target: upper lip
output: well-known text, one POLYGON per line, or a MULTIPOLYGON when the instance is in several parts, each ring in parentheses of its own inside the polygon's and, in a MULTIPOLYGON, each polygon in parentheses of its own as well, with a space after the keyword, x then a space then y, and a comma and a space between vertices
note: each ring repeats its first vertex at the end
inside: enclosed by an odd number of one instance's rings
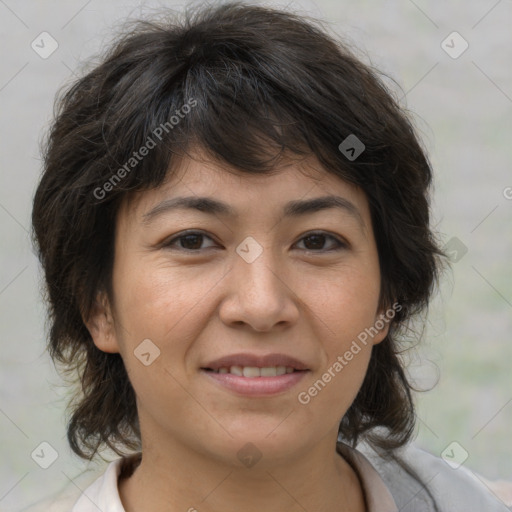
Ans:
POLYGON ((296 370, 308 370, 307 365, 301 361, 293 357, 283 354, 277 353, 273 353, 265 355, 258 355, 246 353, 240 353, 221 357, 202 366, 203 369, 208 369, 217 370, 220 368, 230 368, 231 366, 252 367, 259 367, 257 368, 280 366, 290 367, 296 370))

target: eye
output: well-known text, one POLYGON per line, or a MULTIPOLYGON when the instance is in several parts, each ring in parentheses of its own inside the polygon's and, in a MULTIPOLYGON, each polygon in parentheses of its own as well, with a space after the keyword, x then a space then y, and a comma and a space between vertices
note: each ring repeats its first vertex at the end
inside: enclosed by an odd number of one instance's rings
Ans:
POLYGON ((184 233, 169 240, 163 244, 164 247, 174 249, 191 252, 198 251, 205 248, 201 247, 204 239, 208 239, 213 241, 212 238, 199 231, 190 231, 184 233))
POLYGON ((305 246, 305 250, 309 251, 318 252, 327 252, 331 251, 344 249, 348 247, 346 243, 342 242, 341 240, 334 236, 324 232, 315 232, 309 234, 301 239, 300 241, 306 241, 305 246), (334 247, 327 249, 324 248, 325 242, 327 240, 331 240, 331 242, 334 242, 334 247))
MULTIPOLYGON (((199 231, 188 231, 177 236, 163 243, 163 247, 186 252, 196 252, 214 247, 214 245, 203 247, 204 240, 207 239, 214 242, 212 238, 208 236, 204 233, 199 231)), ((348 247, 346 243, 334 236, 324 232, 313 232, 299 240, 305 244, 304 250, 312 252, 327 252, 344 249, 348 247), (325 246, 326 241, 330 241, 330 247, 326 249, 325 246)))

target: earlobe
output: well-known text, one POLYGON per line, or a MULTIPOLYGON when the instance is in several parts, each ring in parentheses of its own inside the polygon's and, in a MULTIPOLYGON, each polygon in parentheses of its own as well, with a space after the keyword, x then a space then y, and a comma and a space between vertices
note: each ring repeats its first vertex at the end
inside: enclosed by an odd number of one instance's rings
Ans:
POLYGON ((377 335, 373 338, 373 344, 375 345, 381 343, 386 337, 389 331, 389 323, 386 322, 385 326, 381 329, 379 329, 379 331, 377 335))
POLYGON ((84 318, 84 322, 97 348, 105 352, 112 353, 118 353, 119 349, 115 333, 113 317, 108 299, 105 292, 100 292, 94 302, 88 319, 84 318))
POLYGON ((375 317, 374 328, 378 331, 373 338, 373 345, 380 343, 385 339, 389 331, 390 325, 390 319, 382 312, 375 317))

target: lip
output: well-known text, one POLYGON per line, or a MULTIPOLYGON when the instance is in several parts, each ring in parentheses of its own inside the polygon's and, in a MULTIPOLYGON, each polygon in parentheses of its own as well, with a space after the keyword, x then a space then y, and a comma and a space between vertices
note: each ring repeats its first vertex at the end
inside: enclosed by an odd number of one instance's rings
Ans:
POLYGON ((202 368, 201 373, 212 380, 216 383, 238 394, 246 396, 267 396, 285 392, 297 384, 309 372, 308 370, 296 371, 291 373, 273 377, 246 377, 229 374, 222 374, 209 371, 202 368))
POLYGON ((204 365, 200 369, 201 373, 223 387, 238 394, 246 396, 267 396, 285 392, 297 384, 311 370, 304 362, 294 357, 279 353, 273 353, 261 355, 246 353, 238 353, 221 357, 204 365), (227 374, 216 373, 208 370, 217 370, 221 368, 230 368, 231 366, 250 367, 258 367, 258 368, 279 366, 290 367, 297 371, 282 375, 270 377, 245 377, 227 373, 227 374))
MULTIPOLYGON (((239 366, 246 367, 256 367, 261 368, 266 367, 281 366, 290 367, 296 370, 309 370, 308 366, 303 362, 291 356, 279 353, 274 353, 263 355, 259 355, 247 353, 240 353, 224 356, 201 366, 202 370, 208 369, 217 370, 223 367, 239 366)), ((257 377, 260 379, 271 379, 275 377, 257 377)))

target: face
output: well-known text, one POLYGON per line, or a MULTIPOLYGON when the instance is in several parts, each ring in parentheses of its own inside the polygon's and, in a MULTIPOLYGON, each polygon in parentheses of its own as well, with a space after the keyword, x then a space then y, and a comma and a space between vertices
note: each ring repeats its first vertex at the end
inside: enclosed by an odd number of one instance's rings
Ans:
POLYGON ((121 208, 117 219, 113 276, 113 302, 98 306, 88 326, 97 347, 106 352, 120 352, 136 394, 143 446, 179 446, 216 459, 233 462, 242 446, 252 442, 268 459, 296 456, 337 432, 339 423, 362 385, 373 346, 388 334, 378 310, 380 279, 378 256, 365 193, 324 171, 315 158, 280 167, 274 174, 262 176, 226 172, 224 165, 193 159, 184 160, 178 172, 161 187, 143 193, 121 208), (377 325, 381 329, 362 344, 360 334, 377 325), (193 198, 197 204, 186 204, 182 197, 193 198), (196 201, 202 196, 216 203, 196 201))

